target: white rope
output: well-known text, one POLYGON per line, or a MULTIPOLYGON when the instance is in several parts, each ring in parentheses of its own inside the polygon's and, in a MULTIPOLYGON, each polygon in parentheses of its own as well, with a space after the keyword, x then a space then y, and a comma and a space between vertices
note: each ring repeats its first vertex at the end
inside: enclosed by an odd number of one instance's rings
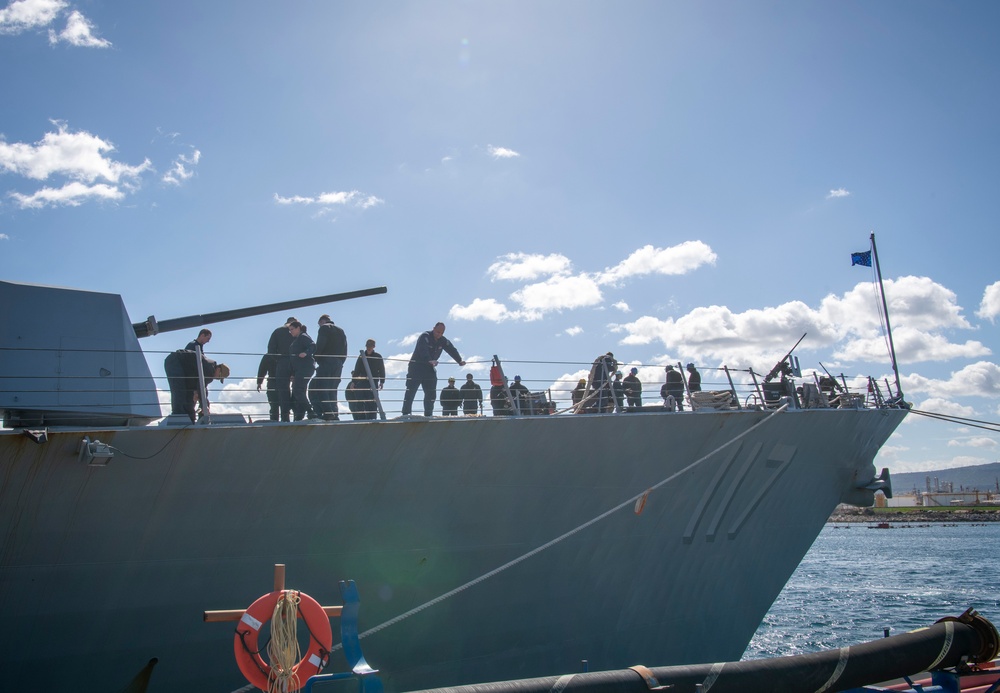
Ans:
MULTIPOLYGON (((785 411, 788 407, 787 402, 767 417, 675 473, 590 520, 509 562, 427 602, 359 634, 359 639, 369 636, 414 615, 502 572, 532 557, 595 524, 623 508, 634 504, 640 498, 677 478, 765 424, 776 415, 785 411)), ((342 647, 342 642, 331 647, 332 652, 342 647)))
POLYGON ((271 669, 269 680, 269 693, 285 693, 299 689, 299 683, 294 668, 301 658, 301 654, 297 636, 297 613, 300 599, 298 591, 288 590, 280 596, 275 606, 271 620, 271 638, 267 648, 271 669))

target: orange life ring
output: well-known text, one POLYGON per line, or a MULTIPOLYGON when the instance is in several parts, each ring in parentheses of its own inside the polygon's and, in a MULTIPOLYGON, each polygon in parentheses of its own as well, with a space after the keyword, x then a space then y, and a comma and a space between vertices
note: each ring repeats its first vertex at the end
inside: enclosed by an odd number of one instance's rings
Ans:
MULTIPOLYGON (((260 629, 271 618, 279 597, 294 590, 278 590, 260 597, 247 609, 237 625, 234 640, 234 653, 240 670, 251 684, 264 691, 268 691, 272 667, 262 659, 259 653, 258 640, 260 629)), ((326 666, 332 642, 332 631, 330 621, 322 606, 306 593, 298 592, 299 600, 298 610, 310 633, 309 648, 293 669, 299 684, 289 690, 297 690, 312 676, 318 673, 326 666)))

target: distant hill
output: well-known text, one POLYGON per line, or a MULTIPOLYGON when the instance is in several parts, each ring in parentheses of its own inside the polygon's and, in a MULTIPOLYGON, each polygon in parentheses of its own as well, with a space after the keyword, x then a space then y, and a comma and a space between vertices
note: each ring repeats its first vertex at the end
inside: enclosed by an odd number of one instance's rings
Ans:
POLYGON ((1000 462, 981 465, 969 466, 922 472, 892 473, 891 478, 893 492, 900 495, 910 492, 915 488, 920 491, 927 491, 926 480, 930 476, 931 484, 931 491, 937 490, 935 486, 935 479, 942 484, 949 482, 954 485, 954 490, 959 491, 961 487, 966 490, 997 491, 997 486, 1000 479, 1000 462))

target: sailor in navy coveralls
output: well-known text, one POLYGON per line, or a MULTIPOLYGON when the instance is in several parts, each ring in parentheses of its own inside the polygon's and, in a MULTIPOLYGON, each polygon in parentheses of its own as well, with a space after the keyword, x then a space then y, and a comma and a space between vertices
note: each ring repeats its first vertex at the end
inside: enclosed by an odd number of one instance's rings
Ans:
POLYGON ((445 325, 439 321, 432 330, 422 333, 418 339, 408 367, 404 399, 401 411, 403 415, 409 415, 412 410, 412 404, 418 387, 422 387, 424 392, 424 415, 428 417, 432 416, 436 393, 437 376, 436 367, 442 351, 447 352, 460 366, 464 366, 465 362, 451 342, 444 337, 445 325))

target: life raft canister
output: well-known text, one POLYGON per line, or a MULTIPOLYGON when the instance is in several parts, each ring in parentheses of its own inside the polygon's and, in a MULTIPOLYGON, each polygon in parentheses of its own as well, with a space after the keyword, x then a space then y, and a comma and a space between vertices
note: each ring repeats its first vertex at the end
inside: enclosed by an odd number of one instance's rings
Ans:
MULTIPOLYGON (((234 653, 240 670, 251 684, 264 691, 268 691, 272 668, 259 654, 258 640, 261 627, 270 620, 280 597, 295 590, 277 590, 259 597, 246 611, 237 625, 234 640, 234 653)), ((332 631, 330 621, 322 606, 306 593, 298 592, 299 600, 298 611, 305 622, 310 635, 308 649, 300 660, 293 668, 298 684, 288 690, 297 690, 312 676, 318 673, 326 666, 332 642, 332 631)))
POLYGON ((489 373, 490 377, 490 381, 492 386, 501 386, 505 383, 501 374, 501 369, 495 365, 490 367, 489 373))

